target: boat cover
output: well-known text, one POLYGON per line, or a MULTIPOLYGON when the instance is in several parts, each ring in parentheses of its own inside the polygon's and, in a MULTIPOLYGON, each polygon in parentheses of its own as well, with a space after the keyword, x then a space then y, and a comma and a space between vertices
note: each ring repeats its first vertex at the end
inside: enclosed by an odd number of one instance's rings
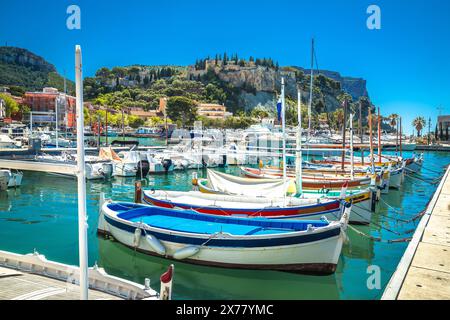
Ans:
POLYGON ((283 197, 289 188, 294 183, 291 179, 287 179, 286 184, 284 184, 283 179, 254 179, 239 177, 215 171, 208 169, 207 175, 209 187, 216 191, 228 194, 233 194, 249 196, 276 197, 283 197))

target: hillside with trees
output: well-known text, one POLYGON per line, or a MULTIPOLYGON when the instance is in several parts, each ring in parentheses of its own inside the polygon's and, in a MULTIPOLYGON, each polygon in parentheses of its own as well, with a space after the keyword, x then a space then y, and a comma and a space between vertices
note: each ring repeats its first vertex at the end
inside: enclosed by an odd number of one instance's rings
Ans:
MULTIPOLYGON (((17 87, 22 88, 17 93, 28 91, 42 90, 43 87, 54 87, 63 92, 64 86, 64 78, 60 75, 58 73, 55 67, 43 58, 25 49, 0 46, 0 86, 17 87)), ((74 83, 67 79, 67 89, 69 93, 74 93, 74 83)))

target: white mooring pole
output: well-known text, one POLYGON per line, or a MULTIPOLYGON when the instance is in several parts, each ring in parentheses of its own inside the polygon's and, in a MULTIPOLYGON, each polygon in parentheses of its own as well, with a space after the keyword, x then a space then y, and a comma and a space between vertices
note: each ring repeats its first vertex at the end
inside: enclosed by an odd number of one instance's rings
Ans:
POLYGON ((283 180, 284 188, 286 189, 284 193, 284 206, 286 206, 286 191, 287 193, 286 184, 287 180, 286 175, 286 130, 285 125, 286 127, 285 118, 285 85, 284 78, 281 78, 281 83, 282 113, 282 123, 283 143, 282 155, 283 161, 283 180))
POLYGON ((298 195, 303 193, 302 188, 302 149, 301 151, 302 145, 302 141, 301 143, 302 135, 302 128, 301 105, 301 91, 299 83, 297 87, 298 93, 298 103, 297 107, 298 111, 298 117, 297 138, 296 145, 297 149, 296 154, 296 173, 297 191, 298 195))
POLYGON ((55 121, 56 129, 56 139, 55 144, 57 149, 59 148, 58 137, 58 105, 60 102, 60 97, 59 94, 55 100, 55 111, 56 117, 55 121))
POLYGON ((82 57, 81 48, 78 44, 75 49, 76 88, 76 112, 77 134, 77 161, 78 203, 78 216, 79 238, 79 253, 80 275, 80 296, 81 300, 88 300, 88 295, 89 280, 88 275, 88 257, 87 234, 86 196, 85 175, 84 136, 83 93, 82 68, 82 57))

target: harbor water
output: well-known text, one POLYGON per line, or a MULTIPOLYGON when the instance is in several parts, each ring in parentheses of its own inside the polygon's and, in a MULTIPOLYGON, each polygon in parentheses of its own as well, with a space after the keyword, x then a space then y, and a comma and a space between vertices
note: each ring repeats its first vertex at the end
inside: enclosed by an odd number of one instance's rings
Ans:
MULTIPOLYGON (((347 230, 348 241, 344 246, 336 274, 329 276, 312 276, 281 272, 225 269, 200 266, 175 262, 174 299, 379 299, 407 246, 407 242, 389 242, 389 240, 400 240, 411 237, 419 220, 409 221, 425 209, 437 186, 434 180, 439 177, 450 162, 449 153, 424 153, 424 166, 418 178, 405 177, 405 182, 400 190, 390 190, 389 195, 384 195, 370 226, 356 226, 358 230, 382 241, 378 242, 356 233, 352 229, 347 230), (380 270, 380 287, 368 278, 380 270)), ((43 173, 25 172, 22 187, 0 193, 0 249, 18 253, 31 253, 34 249, 49 259, 69 264, 78 264, 77 188, 75 179, 65 178, 43 173)), ((89 248, 89 265, 98 264, 111 274, 143 284, 145 278, 150 278, 152 287, 159 288, 159 277, 167 268, 171 261, 138 253, 114 241, 96 235, 100 193, 105 193, 106 198, 117 200, 133 201, 135 178, 115 178, 107 182, 87 182, 87 192, 89 248)), ((150 175, 145 183, 144 188, 175 190, 191 190, 191 171, 180 171, 164 175, 150 175)), ((218 170, 236 174, 240 170, 237 166, 218 170)), ((207 174, 200 169, 199 176, 207 174)))

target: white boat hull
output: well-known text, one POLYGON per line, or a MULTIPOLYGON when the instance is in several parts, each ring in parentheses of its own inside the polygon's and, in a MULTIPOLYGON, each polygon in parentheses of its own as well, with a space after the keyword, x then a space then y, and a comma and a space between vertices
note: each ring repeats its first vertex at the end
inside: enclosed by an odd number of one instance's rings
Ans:
MULTIPOLYGON (((204 246, 196 254, 182 261, 199 264, 213 266, 250 269, 271 269, 297 271, 312 268, 321 269, 331 272, 335 271, 339 258, 343 243, 343 238, 341 233, 340 235, 327 239, 305 244, 284 246, 251 248, 213 247, 204 246)), ((135 248, 133 234, 113 226, 107 223, 107 227, 109 231, 116 240, 129 247, 135 248)), ((165 241, 160 241, 166 249, 166 257, 172 259, 175 252, 186 247, 186 244, 177 243, 165 241)), ((147 241, 142 238, 136 250, 140 251, 153 255, 158 255, 147 241)))
POLYGON ((402 167, 401 169, 397 169, 392 171, 390 175, 389 187, 391 188, 398 189, 401 187, 403 174, 404 169, 402 167))
POLYGON ((8 184, 8 188, 12 188, 21 186, 23 177, 23 173, 19 172, 15 172, 17 173, 11 173, 11 175, 8 184))
POLYGON ((131 163, 121 163, 119 162, 114 164, 113 176, 126 177, 132 177, 136 176, 137 172, 137 164, 131 163))

